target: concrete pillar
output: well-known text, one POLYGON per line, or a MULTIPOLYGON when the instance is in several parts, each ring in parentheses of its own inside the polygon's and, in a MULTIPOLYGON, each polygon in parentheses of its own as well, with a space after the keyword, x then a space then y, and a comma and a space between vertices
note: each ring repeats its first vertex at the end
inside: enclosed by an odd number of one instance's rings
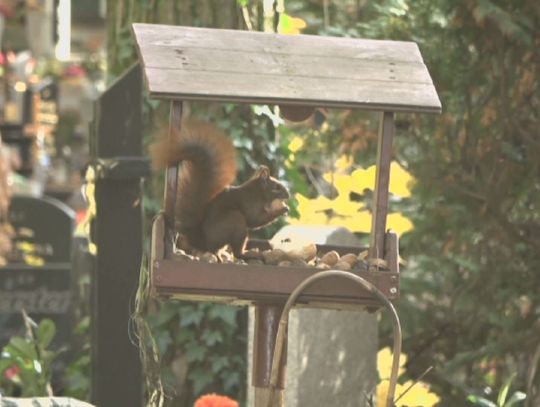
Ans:
MULTIPOLYGON (((361 311, 342 311, 311 309, 295 309, 290 314, 285 397, 285 407, 325 406, 360 407, 368 406, 366 396, 372 392, 376 383, 377 325, 376 315, 361 311)), ((329 227, 287 226, 277 233, 272 240, 274 244, 289 241, 301 246, 309 243, 354 246, 361 245, 355 235, 344 228, 329 227)), ((251 375, 253 328, 253 311, 250 311, 248 358, 250 365, 248 371, 251 375)), ((253 390, 249 376, 248 406, 253 407, 253 390)))

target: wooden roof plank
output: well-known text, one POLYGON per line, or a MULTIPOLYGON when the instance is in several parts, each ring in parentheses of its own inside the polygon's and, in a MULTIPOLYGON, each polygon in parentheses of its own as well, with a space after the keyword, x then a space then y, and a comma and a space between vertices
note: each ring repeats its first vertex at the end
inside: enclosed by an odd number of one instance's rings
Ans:
POLYGON ((134 24, 133 28, 151 96, 159 98, 253 103, 300 104, 318 106, 437 113, 442 109, 430 76, 416 44, 411 42, 371 40, 303 35, 288 36, 255 32, 143 24, 134 24))
POLYGON ((217 74, 238 73, 254 73, 260 65, 265 67, 265 71, 260 75, 280 75, 290 77, 305 76, 305 77, 388 81, 393 82, 397 81, 415 83, 432 83, 431 79, 424 64, 406 62, 398 64, 392 61, 370 60, 359 61, 351 58, 330 58, 326 56, 321 56, 286 54, 272 54, 256 53, 244 54, 240 56, 233 52, 221 50, 215 50, 210 52, 206 49, 189 48, 182 51, 178 50, 171 54, 168 50, 161 48, 151 48, 146 53, 146 68, 161 69, 175 69, 185 71, 198 71, 213 72, 217 74))
POLYGON ((423 59, 416 43, 399 41, 360 39, 311 35, 284 35, 269 33, 234 30, 147 24, 133 24, 134 29, 140 48, 147 46, 169 48, 201 48, 211 50, 219 49, 241 52, 270 53, 304 55, 315 55, 333 57, 346 57, 364 59, 385 59, 399 61, 418 62, 422 63, 423 59))
POLYGON ((435 96, 432 85, 419 83, 415 84, 395 82, 390 86, 383 86, 384 82, 346 80, 342 79, 301 77, 285 78, 269 75, 262 78, 257 74, 233 73, 217 76, 211 72, 188 72, 176 70, 164 72, 160 69, 148 68, 146 71, 151 97, 174 99, 181 88, 182 97, 188 100, 199 100, 263 104, 268 103, 336 107, 337 108, 361 108, 371 110, 417 111, 435 113, 439 111, 439 107, 429 105, 435 96))

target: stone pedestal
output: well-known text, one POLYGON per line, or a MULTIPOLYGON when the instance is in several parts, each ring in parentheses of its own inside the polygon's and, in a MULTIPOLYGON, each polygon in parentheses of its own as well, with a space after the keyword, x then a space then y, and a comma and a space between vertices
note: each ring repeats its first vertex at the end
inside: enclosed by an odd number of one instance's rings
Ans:
MULTIPOLYGON (((285 399, 285 407, 326 406, 363 407, 367 405, 365 396, 372 392, 376 383, 377 325, 376 315, 361 311, 341 311, 310 309, 294 309, 290 314, 285 399)), ((343 228, 329 227, 303 227, 287 226, 272 239, 274 243, 289 241, 302 245, 309 243, 359 246, 358 239, 350 232, 343 228)), ((248 358, 250 362, 249 373, 251 374, 251 357, 253 341, 253 311, 250 310, 250 324, 248 358)), ((248 406, 254 406, 253 389, 249 378, 248 406)))

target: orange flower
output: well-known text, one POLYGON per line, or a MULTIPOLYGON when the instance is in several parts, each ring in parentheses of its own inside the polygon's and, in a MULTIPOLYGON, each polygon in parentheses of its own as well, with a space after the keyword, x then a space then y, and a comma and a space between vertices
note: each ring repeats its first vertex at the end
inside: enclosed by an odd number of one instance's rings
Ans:
POLYGON ((200 397, 195 403, 194 407, 239 407, 239 403, 233 400, 228 397, 215 394, 209 394, 200 397))

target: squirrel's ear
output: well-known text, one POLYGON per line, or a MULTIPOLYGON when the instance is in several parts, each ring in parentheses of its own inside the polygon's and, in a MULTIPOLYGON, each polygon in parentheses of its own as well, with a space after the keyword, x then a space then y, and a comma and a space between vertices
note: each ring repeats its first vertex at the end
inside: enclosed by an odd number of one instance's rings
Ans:
POLYGON ((269 168, 263 165, 261 165, 256 171, 254 175, 254 178, 268 179, 270 176, 270 172, 269 168))

